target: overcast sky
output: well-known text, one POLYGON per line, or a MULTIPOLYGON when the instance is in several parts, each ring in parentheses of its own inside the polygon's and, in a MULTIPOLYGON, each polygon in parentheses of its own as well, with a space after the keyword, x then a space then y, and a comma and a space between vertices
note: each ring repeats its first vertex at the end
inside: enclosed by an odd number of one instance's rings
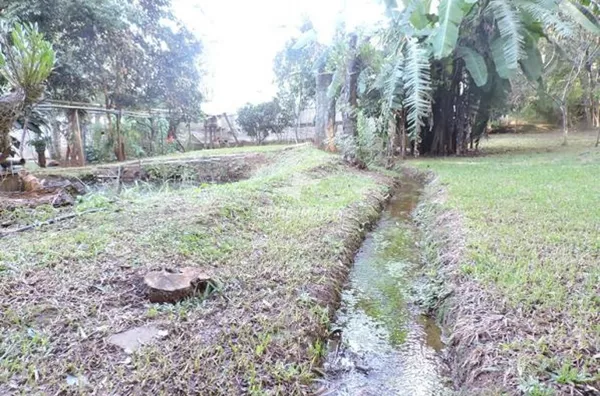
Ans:
POLYGON ((227 111, 232 112, 247 102, 259 102, 271 99, 276 92, 273 82, 272 64, 275 55, 289 38, 298 35, 298 28, 305 16, 312 20, 318 32, 320 41, 327 42, 339 21, 344 21, 348 27, 372 24, 383 16, 382 6, 378 0, 173 0, 177 16, 194 32, 202 39, 204 45, 203 68, 208 72, 203 81, 203 90, 206 96, 206 102, 203 106, 204 111, 211 113, 227 111))

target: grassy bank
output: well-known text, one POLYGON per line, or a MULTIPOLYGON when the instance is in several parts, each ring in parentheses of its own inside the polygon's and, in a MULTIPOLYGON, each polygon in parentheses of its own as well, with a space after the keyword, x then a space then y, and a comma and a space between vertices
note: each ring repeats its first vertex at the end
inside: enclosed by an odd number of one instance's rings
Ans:
MULTIPOLYGON (((316 375, 313 369, 325 352, 323 342, 336 293, 348 270, 347 265, 360 242, 366 224, 374 221, 391 184, 389 179, 345 167, 338 158, 305 146, 273 154, 273 160, 247 180, 230 184, 144 190, 126 187, 119 196, 96 194, 85 197, 75 210, 104 207, 103 211, 1 239, 0 258, 0 394, 54 394, 62 392, 89 395, 93 390, 99 394, 307 394, 316 375), (220 283, 219 291, 208 299, 194 298, 171 306, 148 303, 141 281, 147 270, 197 266, 208 270, 220 283), (167 336, 129 355, 106 341, 110 335, 138 326, 156 326, 167 336)), ((41 207, 36 213, 24 212, 18 222, 53 216, 53 208, 41 207)))
MULTIPOLYGON (((439 179, 429 188, 430 204, 425 213, 442 215, 453 222, 454 231, 448 229, 444 260, 456 266, 444 276, 456 284, 451 309, 454 352, 459 354, 454 377, 472 389, 485 389, 484 393, 505 391, 535 395, 597 393, 600 387, 600 206, 597 202, 600 197, 600 150, 593 147, 595 135, 573 135, 570 146, 562 147, 559 135, 538 135, 494 136, 482 146, 486 156, 469 158, 425 159, 414 162, 419 168, 433 171, 439 179)), ((444 244, 442 232, 429 228, 430 235, 438 231, 438 248, 444 244)))

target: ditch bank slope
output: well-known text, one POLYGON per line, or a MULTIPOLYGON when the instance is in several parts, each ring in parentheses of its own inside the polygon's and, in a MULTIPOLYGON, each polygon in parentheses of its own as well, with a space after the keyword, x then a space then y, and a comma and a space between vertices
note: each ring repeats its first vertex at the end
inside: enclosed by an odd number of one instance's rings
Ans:
MULTIPOLYGON (((377 219, 393 183, 390 178, 349 168, 334 156, 306 147, 273 154, 272 162, 255 171, 249 179, 227 184, 208 184, 142 191, 125 186, 114 199, 104 199, 101 193, 91 193, 75 204, 75 211, 95 207, 104 209, 100 211, 2 238, 0 253, 0 352, 0 393, 169 394, 308 394, 313 388, 325 351, 324 340, 353 256, 369 226, 377 219), (198 296, 173 305, 150 303, 142 279, 150 271, 197 266, 218 281, 218 290, 210 296, 198 296), (142 327, 155 329, 159 335, 131 353, 110 343, 111 336, 142 327)), ((44 206, 20 216, 53 216, 53 208, 44 206)))

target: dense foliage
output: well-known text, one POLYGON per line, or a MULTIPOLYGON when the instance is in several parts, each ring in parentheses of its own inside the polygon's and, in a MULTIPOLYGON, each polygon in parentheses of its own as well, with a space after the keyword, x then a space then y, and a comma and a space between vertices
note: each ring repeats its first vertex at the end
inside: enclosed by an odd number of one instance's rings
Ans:
MULTIPOLYGON (((477 142, 494 116, 512 111, 509 94, 518 81, 542 93, 566 118, 565 101, 574 84, 562 81, 562 92, 551 92, 553 72, 557 62, 562 68, 561 73, 571 80, 585 69, 593 71, 600 26, 595 15, 595 6, 567 0, 442 0, 438 4, 407 0, 400 4, 393 0, 387 0, 387 26, 372 32, 354 32, 338 38, 330 47, 331 54, 339 54, 340 47, 344 52, 341 58, 330 55, 327 64, 334 66, 334 75, 329 88, 329 96, 336 96, 344 116, 343 133, 357 140, 359 133, 357 112, 374 119, 387 153, 410 150, 415 154, 463 154, 477 142)), ((589 94, 588 105, 593 102, 593 95, 589 94)))
POLYGON ((42 97, 44 90, 44 83, 52 71, 55 60, 55 53, 50 43, 46 41, 38 30, 37 26, 26 24, 15 24, 9 32, 5 31, 0 40, 0 46, 2 50, 0 54, 0 74, 6 81, 8 93, 0 97, 0 163, 13 154, 10 132, 14 124, 20 117, 25 116, 22 124, 27 125, 32 106, 42 97))
MULTIPOLYGON (((101 101, 106 109, 114 110, 113 115, 108 117, 108 136, 116 158, 122 160, 126 155, 126 141, 121 131, 122 118, 118 110, 147 110, 158 107, 168 109, 169 135, 174 139, 179 123, 199 119, 201 95, 199 88, 201 77, 198 63, 202 48, 201 44, 172 14, 170 0, 144 1, 129 0, 125 1, 115 0, 92 1, 86 0, 12 0, 1 3, 2 16, 10 20, 18 20, 36 23, 47 40, 52 43, 57 53, 57 65, 48 82, 47 95, 49 99, 92 103, 101 101)), ((70 109, 64 114, 74 123, 74 110, 70 109)), ((68 135, 72 139, 78 128, 72 127, 68 135)))

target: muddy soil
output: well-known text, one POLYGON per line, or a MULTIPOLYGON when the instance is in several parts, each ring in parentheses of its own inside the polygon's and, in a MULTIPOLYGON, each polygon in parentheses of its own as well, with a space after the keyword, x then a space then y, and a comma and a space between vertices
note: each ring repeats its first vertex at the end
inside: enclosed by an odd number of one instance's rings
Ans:
POLYGON ((328 354, 325 366, 329 384, 328 395, 395 395, 426 396, 451 394, 444 376, 446 371, 441 354, 444 348, 440 331, 434 320, 423 315, 415 304, 411 303, 411 291, 418 280, 420 257, 417 244, 417 233, 413 223, 411 214, 419 199, 422 186, 411 180, 404 180, 375 229, 368 235, 356 256, 349 284, 342 294, 342 300, 328 345, 328 354))

